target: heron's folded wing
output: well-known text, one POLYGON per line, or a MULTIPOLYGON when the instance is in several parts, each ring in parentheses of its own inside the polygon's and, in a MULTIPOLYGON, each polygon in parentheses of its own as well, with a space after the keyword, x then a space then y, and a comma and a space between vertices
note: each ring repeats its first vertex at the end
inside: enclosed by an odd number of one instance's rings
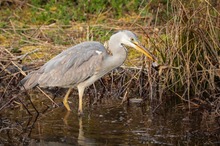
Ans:
POLYGON ((81 82, 82 82, 91 76, 94 75, 97 70, 101 65, 106 54, 104 47, 99 44, 87 45, 83 44, 85 45, 77 46, 74 47, 78 47, 73 50, 71 51, 66 51, 60 54, 43 66, 44 68, 44 72, 40 77, 38 81, 38 84, 42 87, 52 87, 56 86, 61 87, 65 87, 72 86, 81 82))

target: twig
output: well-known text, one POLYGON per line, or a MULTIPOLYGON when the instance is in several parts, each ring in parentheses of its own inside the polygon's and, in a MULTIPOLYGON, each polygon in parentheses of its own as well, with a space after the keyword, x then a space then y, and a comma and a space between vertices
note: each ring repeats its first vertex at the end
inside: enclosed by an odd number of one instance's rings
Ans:
POLYGON ((42 11, 44 11, 45 13, 46 10, 39 7, 37 7, 28 3, 26 3, 26 5, 39 10, 42 11))
POLYGON ((0 112, 3 108, 4 110, 4 107, 14 100, 14 99, 18 97, 15 96, 12 98, 5 104, 0 108, 0 112))
POLYGON ((22 60, 29 55, 35 53, 39 51, 38 47, 37 49, 34 50, 30 52, 28 52, 20 56, 16 57, 16 59, 22 60))
POLYGON ((10 21, 11 25, 15 34, 17 34, 16 31, 15 27, 14 26, 14 25, 10 19, 10 21))
POLYGON ((128 101, 128 96, 127 95, 129 87, 125 92, 125 93, 122 100, 120 104, 122 105, 125 101, 128 101))
MULTIPOLYGON (((20 99, 18 96, 17 98, 26 110, 29 114, 30 115, 32 115, 30 111, 28 109, 20 99)), ((34 106, 34 108, 35 108, 35 107, 34 106)))
POLYGON ((52 100, 52 104, 53 103, 58 107, 60 106, 55 102, 54 102, 52 98, 48 95, 38 86, 37 85, 38 90, 42 92, 51 102, 52 100))

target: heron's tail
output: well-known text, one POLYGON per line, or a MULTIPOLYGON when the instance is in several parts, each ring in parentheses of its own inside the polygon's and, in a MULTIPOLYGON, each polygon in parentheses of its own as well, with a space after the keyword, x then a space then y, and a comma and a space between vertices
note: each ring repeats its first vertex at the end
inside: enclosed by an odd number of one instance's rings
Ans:
POLYGON ((19 82, 19 86, 24 87, 21 89, 25 88, 26 89, 30 89, 38 85, 38 80, 41 74, 37 72, 32 72, 29 74, 23 79, 19 82))

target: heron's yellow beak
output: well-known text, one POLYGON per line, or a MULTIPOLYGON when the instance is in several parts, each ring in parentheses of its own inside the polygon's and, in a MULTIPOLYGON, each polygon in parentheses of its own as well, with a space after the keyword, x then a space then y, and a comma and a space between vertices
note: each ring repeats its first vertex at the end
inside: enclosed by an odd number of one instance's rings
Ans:
POLYGON ((156 57, 153 55, 146 49, 137 42, 131 42, 135 45, 135 49, 142 53, 146 56, 153 61, 156 61, 156 57))

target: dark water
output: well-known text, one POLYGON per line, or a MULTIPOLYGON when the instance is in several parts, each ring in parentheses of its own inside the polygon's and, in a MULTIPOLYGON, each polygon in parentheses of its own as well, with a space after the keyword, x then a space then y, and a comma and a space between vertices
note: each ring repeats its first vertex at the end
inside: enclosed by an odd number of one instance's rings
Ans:
MULTIPOLYGON (((220 144, 219 134, 215 131, 218 127, 209 117, 211 113, 204 111, 203 112, 199 111, 190 112, 182 111, 181 108, 174 107, 170 108, 162 108, 154 109, 148 105, 141 106, 138 104, 120 105, 120 100, 110 100, 101 104, 90 106, 84 105, 84 116, 81 118, 78 117, 77 112, 78 100, 71 98, 70 100, 73 111, 67 112, 63 106, 56 108, 51 108, 47 109, 45 102, 38 99, 35 99, 34 103, 40 112, 39 116, 28 104, 28 108, 34 116, 30 116, 25 109, 20 109, 19 106, 1 112, 0 124, 1 128, 0 143, 7 145, 21 145, 38 146, 42 145, 57 146, 80 145, 119 145, 123 146, 132 145, 212 145, 220 144)), ((59 99, 55 102, 60 103, 63 99, 59 99)))

